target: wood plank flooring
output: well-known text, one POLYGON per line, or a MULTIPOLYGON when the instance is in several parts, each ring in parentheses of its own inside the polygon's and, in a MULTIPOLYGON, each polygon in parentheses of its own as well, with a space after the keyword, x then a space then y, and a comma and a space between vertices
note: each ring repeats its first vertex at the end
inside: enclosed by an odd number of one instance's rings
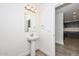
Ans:
POLYGON ((46 54, 39 50, 36 51, 36 56, 48 56, 46 54))
POLYGON ((65 38, 64 43, 64 45, 56 44, 56 48, 54 49, 56 49, 55 53, 56 51, 56 56, 79 56, 79 38, 67 38, 69 37, 65 38))

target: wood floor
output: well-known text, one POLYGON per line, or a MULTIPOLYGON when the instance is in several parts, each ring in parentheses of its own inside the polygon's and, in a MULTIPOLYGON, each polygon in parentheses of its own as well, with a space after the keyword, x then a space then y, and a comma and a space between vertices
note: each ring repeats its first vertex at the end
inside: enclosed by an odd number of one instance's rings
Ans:
MULTIPOLYGON (((36 50, 35 55, 36 56, 48 56, 46 54, 39 50, 36 50)), ((30 54, 26 56, 32 56, 30 54)))
POLYGON ((39 50, 36 51, 36 56, 48 56, 46 54, 39 50))
POLYGON ((65 38, 64 43, 64 45, 56 44, 56 48, 55 49, 57 50, 55 51, 56 53, 55 52, 56 56, 79 56, 79 38, 67 38, 69 37, 65 38))

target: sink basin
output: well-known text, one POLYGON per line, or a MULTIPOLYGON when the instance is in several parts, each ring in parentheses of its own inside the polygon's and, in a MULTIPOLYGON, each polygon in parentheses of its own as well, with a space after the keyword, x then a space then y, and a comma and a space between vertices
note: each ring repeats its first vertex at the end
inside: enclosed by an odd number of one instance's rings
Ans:
POLYGON ((33 33, 29 34, 29 36, 27 38, 27 40, 32 41, 38 40, 39 38, 39 36, 34 34, 35 33, 33 33))

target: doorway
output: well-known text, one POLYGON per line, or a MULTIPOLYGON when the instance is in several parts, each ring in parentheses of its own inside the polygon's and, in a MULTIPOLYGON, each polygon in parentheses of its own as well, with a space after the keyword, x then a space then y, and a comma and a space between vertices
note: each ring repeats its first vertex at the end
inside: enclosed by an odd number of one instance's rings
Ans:
POLYGON ((67 5, 66 5, 56 8, 56 29, 55 27, 56 33, 55 31, 56 35, 56 56, 79 56, 79 11, 78 13, 79 9, 79 4, 72 3, 67 5), (63 16, 60 16, 61 15, 63 16))

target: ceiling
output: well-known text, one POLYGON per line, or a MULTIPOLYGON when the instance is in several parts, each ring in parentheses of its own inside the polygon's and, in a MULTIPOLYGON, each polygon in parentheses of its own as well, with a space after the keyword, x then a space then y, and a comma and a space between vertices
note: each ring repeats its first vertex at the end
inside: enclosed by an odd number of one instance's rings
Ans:
POLYGON ((62 9, 64 13, 64 19, 65 21, 69 20, 67 21, 72 20, 79 20, 79 3, 73 3, 68 5, 64 7, 62 8, 64 9, 62 9))
POLYGON ((64 4, 65 3, 55 3, 55 8, 56 8, 64 4))

